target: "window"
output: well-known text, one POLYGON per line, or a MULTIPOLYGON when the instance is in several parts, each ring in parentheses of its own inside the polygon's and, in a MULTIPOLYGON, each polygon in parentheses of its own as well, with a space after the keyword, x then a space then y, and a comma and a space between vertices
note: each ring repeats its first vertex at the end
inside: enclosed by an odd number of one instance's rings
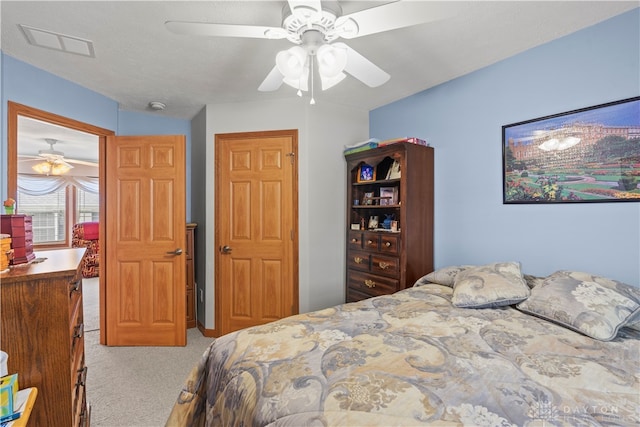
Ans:
POLYGON ((67 189, 63 188, 59 190, 45 195, 28 195, 19 190, 17 203, 21 214, 32 215, 33 239, 33 244, 66 244, 67 238, 66 228, 67 208, 67 189))
POLYGON ((77 222, 97 222, 99 219, 99 194, 85 191, 79 188, 76 188, 76 202, 77 222))
POLYGON ((98 179, 89 177, 20 175, 18 177, 18 184, 17 201, 18 213, 32 215, 33 237, 33 244, 37 246, 70 246, 71 230, 73 224, 80 222, 98 221, 99 213, 98 179))

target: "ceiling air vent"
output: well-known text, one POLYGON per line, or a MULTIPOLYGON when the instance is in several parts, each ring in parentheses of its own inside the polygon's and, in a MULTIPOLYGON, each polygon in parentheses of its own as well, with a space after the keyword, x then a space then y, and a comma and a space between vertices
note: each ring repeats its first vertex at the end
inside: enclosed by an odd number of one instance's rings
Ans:
POLYGON ((76 37, 66 35, 21 24, 18 25, 28 42, 32 45, 89 57, 95 57, 95 54, 92 41, 76 37))

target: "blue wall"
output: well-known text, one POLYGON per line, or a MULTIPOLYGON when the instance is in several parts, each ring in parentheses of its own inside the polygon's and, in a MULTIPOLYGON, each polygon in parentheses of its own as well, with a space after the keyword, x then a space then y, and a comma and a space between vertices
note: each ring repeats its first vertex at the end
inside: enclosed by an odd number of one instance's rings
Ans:
MULTIPOLYGON (((8 55, 2 54, 0 84, 2 90, 0 111, 6 112, 8 100, 113 131, 118 135, 143 135, 177 134, 186 135, 187 143, 187 154, 190 150, 190 122, 187 120, 168 118, 151 114, 131 112, 120 110, 116 101, 74 83, 32 66, 8 55)), ((6 196, 7 156, 7 120, 6 113, 2 113, 2 136, 0 157, 1 161, 0 165, 2 180, 1 192, 3 200, 6 196)), ((187 220, 190 221, 190 186, 188 177, 187 186, 187 220)), ((188 153, 187 166, 190 158, 188 153)))
POLYGON ((514 260, 521 262, 525 273, 547 275, 559 269, 580 270, 602 275, 640 286, 640 203, 607 203, 543 205, 502 205, 502 126, 513 123, 640 95, 640 8, 515 56, 483 69, 370 112, 370 136, 382 139, 403 136, 416 136, 426 139, 435 149, 435 267, 459 264, 476 264, 514 260))

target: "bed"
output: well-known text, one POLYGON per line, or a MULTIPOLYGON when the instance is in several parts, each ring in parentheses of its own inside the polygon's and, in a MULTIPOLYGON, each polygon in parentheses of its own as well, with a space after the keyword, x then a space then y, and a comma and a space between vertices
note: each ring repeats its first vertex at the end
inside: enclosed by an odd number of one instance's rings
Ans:
POLYGON ((614 426, 640 424, 640 290, 620 282, 582 272, 560 271, 545 278, 521 274, 519 263, 510 262, 476 266, 450 266, 424 276, 413 287, 396 293, 289 317, 275 322, 234 332, 214 340, 187 377, 166 425, 249 426, 453 426, 614 426))

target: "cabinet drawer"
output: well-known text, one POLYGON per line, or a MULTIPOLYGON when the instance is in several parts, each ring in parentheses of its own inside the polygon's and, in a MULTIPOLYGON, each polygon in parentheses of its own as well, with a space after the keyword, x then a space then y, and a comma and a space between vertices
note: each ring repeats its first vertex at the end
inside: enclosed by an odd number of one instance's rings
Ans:
POLYGON ((77 302, 75 308, 71 307, 71 314, 69 324, 69 329, 71 348, 71 352, 73 353, 75 347, 80 340, 84 335, 83 312, 81 308, 82 302, 82 298, 80 297, 77 302))
POLYGON ((193 257, 192 249, 194 248, 194 236, 193 229, 191 229, 187 228, 186 239, 186 245, 185 256, 187 260, 191 260, 193 257))
POLYGON ((380 236, 380 251, 384 253, 397 255, 399 252, 400 241, 400 237, 401 236, 397 235, 384 234, 380 236))
POLYGON ((82 276, 78 277, 76 276, 70 281, 68 285, 69 295, 69 318, 73 319, 75 312, 81 308, 80 302, 82 294, 82 276))
POLYGON ((363 234, 363 248, 368 250, 377 251, 378 251, 379 247, 379 236, 377 233, 367 232, 363 234))
POLYGON ((367 271, 370 269, 370 256, 367 252, 350 251, 348 257, 348 267, 350 268, 367 271))
POLYGON ((188 261, 187 263, 186 261, 186 290, 189 291, 193 291, 194 283, 194 265, 192 261, 188 261))
POLYGON ((349 290, 357 291, 371 296, 375 296, 393 293, 398 290, 399 281, 392 278, 383 277, 367 273, 349 270, 348 279, 348 286, 349 290))
POLYGON ((348 289, 347 292, 347 296, 346 301, 347 303, 360 301, 366 299, 370 298, 374 295, 372 295, 366 293, 360 292, 357 290, 352 289, 348 289))
POLYGON ((351 231, 349 232, 348 241, 348 248, 351 249, 362 249, 362 237, 363 233, 361 232, 355 231, 351 231))
POLYGON ((85 365, 83 368, 79 370, 77 374, 72 402, 73 414, 73 426, 79 426, 86 425, 83 419, 83 415, 86 411, 86 380, 88 369, 85 365))
POLYGON ((382 274, 397 277, 399 272, 399 258, 390 257, 379 255, 371 255, 371 272, 378 274, 382 274))

